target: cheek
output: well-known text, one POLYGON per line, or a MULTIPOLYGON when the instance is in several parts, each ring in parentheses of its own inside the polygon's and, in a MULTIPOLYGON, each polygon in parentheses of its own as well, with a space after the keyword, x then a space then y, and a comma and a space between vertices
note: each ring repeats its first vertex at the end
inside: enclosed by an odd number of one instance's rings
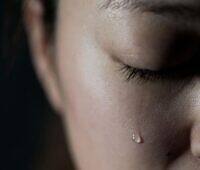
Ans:
POLYGON ((72 139, 75 144, 77 149, 89 148, 95 145, 95 150, 100 155, 104 153, 110 157, 126 156, 134 157, 140 155, 145 162, 149 159, 161 160, 165 160, 166 153, 177 144, 171 143, 171 139, 175 137, 187 124, 183 119, 186 109, 181 105, 182 101, 178 98, 178 94, 171 90, 169 86, 153 85, 148 84, 144 85, 135 83, 128 83, 124 81, 123 76, 117 69, 118 68, 108 55, 99 50, 95 43, 83 38, 78 41, 75 46, 70 45, 68 49, 62 47, 60 54, 59 61, 60 77, 66 101, 66 110, 69 128, 71 129, 72 139), (144 139, 143 147, 138 147, 133 143, 132 138, 133 133, 138 133, 139 131, 144 139), (80 143, 76 145, 76 141, 80 140, 84 143, 82 148, 80 143))
MULTIPOLYGON (((98 160, 107 162, 107 165, 113 167, 111 161, 113 159, 115 164, 119 158, 123 159, 120 165, 115 165, 120 169, 131 169, 136 162, 144 163, 148 167, 148 163, 152 166, 153 162, 157 163, 166 161, 166 154, 180 143, 179 142, 184 135, 178 133, 186 127, 186 113, 187 109, 183 107, 183 99, 180 98, 181 94, 176 91, 172 86, 156 84, 149 84, 127 83, 124 79, 123 74, 119 72, 116 63, 113 62, 108 54, 102 51, 92 38, 89 28, 85 29, 73 20, 71 25, 66 25, 60 32, 58 37, 57 52, 57 62, 60 80, 64 98, 65 110, 64 118, 70 133, 70 138, 75 152, 80 159, 78 160, 83 160, 87 159, 84 155, 90 155, 89 161, 94 163, 98 160), (133 133, 140 133, 144 139, 144 143, 140 147, 132 141, 132 137, 133 133), (180 140, 174 140, 178 144, 171 141, 176 138, 180 140), (73 24, 77 25, 72 27, 73 24)), ((102 169, 113 169, 111 168, 99 168, 102 169)), ((98 161, 95 165, 100 164, 98 161)))

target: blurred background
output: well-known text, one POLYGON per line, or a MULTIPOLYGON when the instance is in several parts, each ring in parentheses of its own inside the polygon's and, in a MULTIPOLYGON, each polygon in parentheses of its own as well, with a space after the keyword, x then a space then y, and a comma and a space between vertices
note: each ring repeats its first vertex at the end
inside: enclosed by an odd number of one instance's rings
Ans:
POLYGON ((0 127, 1 131, 0 142, 0 151, 1 157, 0 170, 70 170, 74 169, 70 157, 63 133, 62 125, 59 117, 54 112, 47 102, 46 98, 33 70, 25 33, 22 26, 19 29, 20 8, 11 0, 9 7, 5 6, 5 2, 10 0, 1 0, 0 3, 0 77, 0 127))

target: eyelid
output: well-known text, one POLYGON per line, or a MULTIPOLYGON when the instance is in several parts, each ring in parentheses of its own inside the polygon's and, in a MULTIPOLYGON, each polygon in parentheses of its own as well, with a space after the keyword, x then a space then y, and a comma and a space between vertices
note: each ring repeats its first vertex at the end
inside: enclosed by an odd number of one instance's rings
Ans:
POLYGON ((138 78, 149 81, 164 80, 183 80, 187 78, 193 77, 195 74, 199 74, 199 71, 198 62, 190 62, 192 63, 187 63, 178 67, 168 68, 167 69, 153 70, 137 68, 131 66, 126 64, 121 63, 122 65, 121 69, 120 69, 125 76, 127 81, 129 81, 135 78, 138 78))
POLYGON ((162 68, 158 70, 153 70, 148 68, 150 67, 139 67, 133 66, 133 64, 130 65, 123 61, 122 59, 123 57, 112 56, 113 60, 119 64, 120 64, 120 70, 125 76, 127 81, 128 81, 136 77, 136 78, 140 78, 144 80, 152 80, 150 81, 157 80, 185 80, 189 78, 193 78, 195 76, 199 76, 200 74, 200 51, 198 50, 193 54, 190 55, 192 56, 187 59, 189 60, 186 60, 183 62, 178 63, 175 65, 169 67, 159 66, 162 68))

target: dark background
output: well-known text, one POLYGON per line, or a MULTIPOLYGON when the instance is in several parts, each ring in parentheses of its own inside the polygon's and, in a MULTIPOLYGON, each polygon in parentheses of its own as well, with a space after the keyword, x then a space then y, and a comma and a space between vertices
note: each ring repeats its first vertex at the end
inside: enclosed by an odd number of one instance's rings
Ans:
POLYGON ((22 34, 18 35, 18 23, 17 16, 11 16, 7 14, 10 10, 5 5, 6 0, 1 0, 0 3, 0 68, 0 127, 1 131, 0 142, 0 170, 71 170, 72 168, 71 162, 64 138, 62 126, 60 119, 53 111, 46 99, 42 89, 37 79, 32 67, 31 60, 25 34, 22 27, 21 29, 22 34))

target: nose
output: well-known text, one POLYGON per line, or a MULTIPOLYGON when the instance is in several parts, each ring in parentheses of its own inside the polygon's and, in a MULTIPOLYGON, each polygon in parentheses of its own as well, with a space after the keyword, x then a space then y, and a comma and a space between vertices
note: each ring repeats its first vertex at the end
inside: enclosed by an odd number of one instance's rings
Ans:
POLYGON ((191 94, 193 95, 191 96, 190 96, 192 100, 191 101, 191 112, 190 112, 192 116, 191 130, 190 137, 190 144, 191 144, 190 148, 192 153, 195 157, 200 158, 200 83, 200 79, 198 75, 195 80, 194 78, 194 87, 191 94))
POLYGON ((194 123, 192 128, 191 131, 191 149, 192 153, 195 157, 200 158, 200 121, 195 123, 194 123))

